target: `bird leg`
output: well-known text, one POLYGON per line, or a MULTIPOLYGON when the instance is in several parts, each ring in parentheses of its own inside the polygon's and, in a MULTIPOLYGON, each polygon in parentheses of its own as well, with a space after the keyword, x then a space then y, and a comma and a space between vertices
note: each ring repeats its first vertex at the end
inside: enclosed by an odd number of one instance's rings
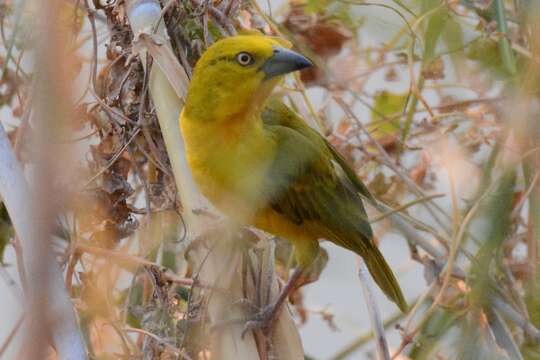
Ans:
POLYGON ((301 267, 296 268, 277 298, 274 302, 266 306, 252 318, 246 322, 242 333, 242 337, 249 331, 260 329, 267 335, 270 334, 273 329, 274 324, 280 309, 288 297, 295 289, 304 269, 301 267))

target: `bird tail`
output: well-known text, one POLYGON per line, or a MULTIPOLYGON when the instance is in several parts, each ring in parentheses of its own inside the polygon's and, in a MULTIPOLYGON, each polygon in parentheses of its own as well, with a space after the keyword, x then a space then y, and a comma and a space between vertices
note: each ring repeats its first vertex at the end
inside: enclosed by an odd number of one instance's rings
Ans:
POLYGON ((380 251, 374 244, 370 244, 367 254, 363 258, 367 266, 370 273, 377 284, 389 299, 397 305, 401 311, 405 313, 408 307, 403 295, 400 287, 391 269, 380 251))

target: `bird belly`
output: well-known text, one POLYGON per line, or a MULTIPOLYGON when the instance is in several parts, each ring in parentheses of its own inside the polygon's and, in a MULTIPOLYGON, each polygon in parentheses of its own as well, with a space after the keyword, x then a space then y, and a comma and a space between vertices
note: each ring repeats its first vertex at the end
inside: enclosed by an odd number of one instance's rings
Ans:
MULTIPOLYGON (((215 207, 226 215, 241 223, 251 223, 255 212, 263 206, 263 194, 264 180, 271 162, 272 150, 270 144, 257 136, 247 136, 238 141, 219 135, 224 133, 220 131, 215 132, 216 136, 207 131, 196 131, 192 128, 187 128, 190 132, 186 139, 186 152, 188 163, 192 171, 194 179, 203 195, 208 198, 215 207), (196 133, 204 133, 206 136, 196 136, 196 133)), ((182 128, 186 131, 186 125, 182 128)))
POLYGON ((294 243, 305 241, 313 241, 317 239, 311 228, 306 224, 298 225, 292 222, 271 208, 270 207, 266 207, 257 212, 252 225, 271 234, 285 238, 294 243))

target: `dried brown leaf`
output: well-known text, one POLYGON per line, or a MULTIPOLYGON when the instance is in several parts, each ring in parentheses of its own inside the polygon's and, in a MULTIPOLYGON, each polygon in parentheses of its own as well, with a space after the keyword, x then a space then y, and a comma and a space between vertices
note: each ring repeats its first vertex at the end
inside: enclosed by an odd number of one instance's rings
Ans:
POLYGON ((445 76, 444 71, 444 63, 441 57, 438 57, 422 69, 422 74, 427 81, 427 79, 432 80, 437 80, 444 79, 445 76))

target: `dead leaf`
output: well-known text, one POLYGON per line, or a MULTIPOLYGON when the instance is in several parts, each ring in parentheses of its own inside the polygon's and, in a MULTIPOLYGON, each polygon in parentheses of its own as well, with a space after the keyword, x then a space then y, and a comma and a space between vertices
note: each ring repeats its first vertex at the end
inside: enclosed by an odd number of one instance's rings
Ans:
POLYGON ((398 80, 398 75, 396 69, 393 67, 392 67, 386 71, 385 76, 385 80, 389 82, 393 82, 398 80))
MULTIPOLYGON (((296 3, 290 5, 290 10, 283 22, 284 26, 298 37, 299 42, 309 47, 311 51, 323 60, 327 60, 335 56, 340 53, 345 43, 352 38, 352 33, 340 23, 328 20, 328 17, 316 14, 307 14, 305 11, 305 3, 296 3)), ((301 79, 307 85, 314 85, 321 84, 324 80, 324 72, 320 69, 315 67, 301 71, 301 79)), ((340 67, 333 66, 331 68, 340 69, 340 67)))
POLYGON ((421 186, 423 185, 427 175, 429 166, 432 163, 426 153, 423 152, 421 157, 414 168, 410 171, 409 175, 417 184, 421 186))
POLYGON ((324 22, 324 20, 318 20, 320 21, 308 27, 300 33, 303 39, 312 50, 319 56, 323 58, 329 58, 338 54, 339 54, 345 42, 351 39, 351 33, 339 24, 335 23, 324 22))
POLYGON ((350 130, 351 126, 350 122, 347 120, 341 120, 336 127, 335 131, 338 135, 346 137, 349 130, 350 130))
POLYGON ((444 71, 444 63, 441 57, 438 57, 422 69, 422 73, 423 77, 427 80, 437 80, 444 79, 445 76, 444 71))

